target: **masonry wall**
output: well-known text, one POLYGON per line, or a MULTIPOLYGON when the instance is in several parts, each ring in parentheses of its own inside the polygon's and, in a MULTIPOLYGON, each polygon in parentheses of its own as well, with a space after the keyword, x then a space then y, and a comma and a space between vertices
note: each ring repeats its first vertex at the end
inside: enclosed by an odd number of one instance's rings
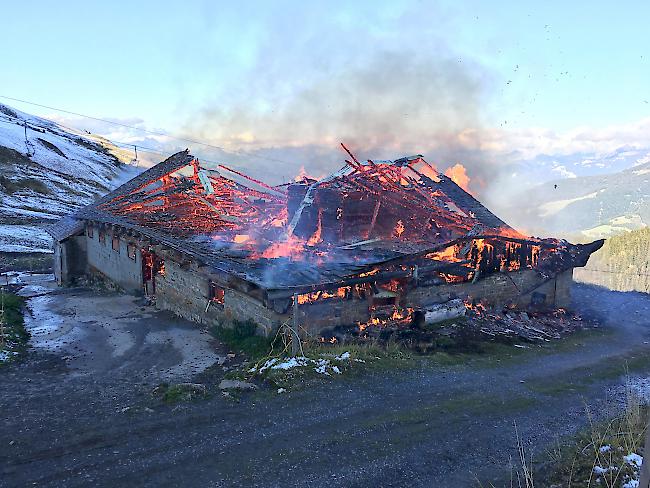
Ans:
POLYGON ((64 243, 60 242, 55 242, 54 245, 53 269, 57 284, 62 285, 66 284, 67 275, 63 267, 64 243))
POLYGON ((87 267, 86 240, 84 236, 73 236, 63 241, 54 243, 54 273, 58 284, 63 285, 69 285, 73 283, 75 279, 81 277, 86 273, 87 267))
MULTIPOLYGON (((165 273, 155 277, 157 306, 185 318, 207 326, 230 326, 236 321, 252 321, 260 326, 259 332, 268 335, 274 333, 282 323, 293 324, 292 309, 283 315, 265 307, 262 302, 246 294, 226 288, 223 305, 210 300, 210 279, 190 266, 183 266, 169 259, 165 259, 165 273)), ((568 307, 570 303, 570 291, 572 280, 572 269, 552 278, 545 278, 535 270, 522 270, 517 272, 492 274, 472 283, 445 284, 415 288, 408 291, 403 302, 406 306, 423 307, 455 298, 467 298, 484 299, 496 307, 512 303, 522 307, 529 307, 533 301, 537 306, 558 307, 568 307)), ((141 292, 142 282, 141 256, 137 251, 135 262, 127 256, 127 240, 120 239, 119 253, 112 249, 112 235, 106 234, 105 243, 99 243, 99 233, 96 229, 93 237, 81 236, 69 246, 62 247, 64 260, 74 253, 82 252, 82 247, 86 245, 89 271, 97 270, 127 290, 133 292, 141 292)), ((370 319, 368 300, 333 298, 314 303, 299 305, 297 324, 310 335, 316 335, 323 329, 339 325, 352 325, 360 322, 365 323, 370 319)))
MULTIPOLYGON (((260 326, 259 332, 268 335, 274 333, 283 322, 293 326, 292 309, 285 314, 279 314, 265 307, 263 303, 250 296, 231 289, 225 289, 224 304, 209 301, 209 278, 188 267, 184 268, 170 260, 165 260, 165 276, 156 276, 156 303, 159 308, 169 310, 182 317, 209 326, 217 325, 229 327, 235 321, 252 321, 260 326)), ((405 302, 407 306, 424 306, 447 301, 453 298, 483 298, 493 305, 500 306, 512 302, 522 307, 529 307, 535 292, 537 300, 544 300, 540 306, 557 307, 568 307, 570 302, 570 289, 572 281, 572 270, 567 271, 549 280, 531 269, 507 274, 497 273, 473 283, 446 284, 412 289, 407 293, 405 302)), ((369 301, 361 299, 342 299, 334 298, 318 302, 300 305, 298 309, 298 323, 302 331, 315 336, 324 329, 340 325, 352 325, 370 320, 369 301)))
POLYGON ((370 320, 369 301, 360 299, 347 299, 333 298, 318 302, 301 305, 298 308, 298 322, 300 326, 310 334, 314 335, 319 333, 322 329, 339 325, 353 325, 360 322, 364 323, 370 320))
POLYGON ((135 254, 135 260, 128 257, 127 250, 128 241, 120 238, 119 245, 119 253, 112 248, 112 236, 109 232, 105 234, 105 240, 103 243, 99 241, 99 232, 95 228, 93 237, 85 236, 87 251, 89 271, 92 273, 98 271, 127 291, 131 293, 138 294, 142 293, 142 269, 141 256, 138 250, 135 254))
POLYGON ((235 321, 243 322, 250 320, 261 326, 259 332, 268 335, 274 332, 279 325, 288 319, 288 314, 279 314, 265 307, 263 303, 249 296, 231 289, 225 289, 224 304, 209 301, 209 278, 188 267, 184 268, 173 261, 165 259, 165 274, 156 276, 156 305, 162 309, 169 310, 182 317, 208 326, 217 325, 229 327, 235 321))
POLYGON ((542 307, 568 307, 570 303, 570 291, 572 280, 572 269, 549 279, 534 270, 527 269, 515 272, 505 273, 496 273, 485 277, 474 283, 442 284, 438 286, 415 288, 408 293, 406 300, 409 305, 420 307, 438 303, 442 303, 454 298, 486 299, 491 305, 498 307, 512 303, 523 308, 535 305, 542 307))

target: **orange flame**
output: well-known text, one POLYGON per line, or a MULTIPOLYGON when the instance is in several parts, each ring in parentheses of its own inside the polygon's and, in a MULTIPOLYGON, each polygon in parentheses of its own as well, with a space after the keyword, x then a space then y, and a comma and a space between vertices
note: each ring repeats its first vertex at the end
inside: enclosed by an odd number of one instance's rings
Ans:
POLYGON ((361 333, 371 326, 384 326, 390 324, 404 324, 411 321, 414 309, 409 307, 403 308, 395 307, 389 317, 385 318, 372 317, 366 323, 358 322, 357 325, 361 333))
POLYGON ((326 175, 314 176, 308 173, 305 169, 304 165, 300 167, 299 174, 295 176, 294 179, 295 182, 300 183, 304 182, 306 179, 311 180, 319 180, 321 179, 326 175))
POLYGON ((402 221, 403 220, 398 220, 394 229, 394 235, 397 237, 402 237, 400 236, 404 233, 405 227, 402 221))
POLYGON ((502 227, 498 229, 497 230, 498 234, 505 237, 509 237, 521 239, 525 239, 526 235, 514 229, 506 227, 502 227))
POLYGON ((469 192, 469 188, 470 178, 467 174, 465 167, 462 164, 458 163, 453 166, 447 169, 444 174, 450 178, 465 191, 469 192))
POLYGON ((299 305, 315 302, 319 300, 323 300, 333 298, 345 298, 350 291, 350 287, 339 287, 338 289, 331 291, 323 291, 321 290, 303 294, 300 294, 297 296, 299 305))
POLYGON ((464 302, 466 309, 473 312, 477 315, 481 315, 486 314, 487 310, 484 304, 480 302, 475 302, 469 299, 464 302))
POLYGON ((314 246, 321 242, 322 242, 321 234, 322 230, 322 209, 319 209, 317 223, 317 227, 314 233, 307 242, 307 246, 314 246))
POLYGON ((274 243, 263 252, 261 256, 268 259, 282 257, 296 258, 301 255, 304 249, 303 246, 304 242, 300 239, 294 236, 290 236, 286 241, 278 242, 274 243))
POLYGON ((456 245, 445 248, 447 249, 427 254, 426 258, 434 260, 446 261, 453 262, 458 262, 462 260, 457 254, 458 251, 456 245))

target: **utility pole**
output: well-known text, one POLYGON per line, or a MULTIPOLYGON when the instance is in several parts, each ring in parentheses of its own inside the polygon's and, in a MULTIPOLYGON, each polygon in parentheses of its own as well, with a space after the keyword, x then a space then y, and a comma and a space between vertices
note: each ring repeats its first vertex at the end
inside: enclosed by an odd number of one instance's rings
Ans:
POLYGON ((5 324, 4 301, 4 287, 0 287, 0 345, 4 346, 5 342, 5 324))
POLYGON ((27 122, 25 119, 24 124, 24 133, 26 148, 28 158, 31 154, 30 153, 30 148, 28 139, 27 134, 27 122))

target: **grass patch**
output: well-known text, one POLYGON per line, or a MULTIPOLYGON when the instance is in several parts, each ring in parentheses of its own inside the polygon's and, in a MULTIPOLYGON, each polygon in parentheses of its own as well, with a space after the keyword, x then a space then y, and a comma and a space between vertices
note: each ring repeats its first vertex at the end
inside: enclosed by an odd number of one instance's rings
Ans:
POLYGON ((628 387, 624 411, 607 421, 595 422, 588 411, 586 412, 589 426, 574 437, 560 441, 546 452, 546 456, 536 474, 536 481, 542 482, 542 486, 570 486, 574 488, 636 486, 633 480, 638 480, 640 470, 638 454, 643 447, 645 432, 649 417, 648 409, 628 387))
POLYGON ((400 368, 412 367, 417 358, 397 345, 390 345, 383 347, 370 343, 368 344, 327 346, 318 344, 311 344, 303 348, 303 355, 292 358, 282 354, 272 357, 266 357, 256 363, 253 367, 246 371, 241 371, 236 374, 236 378, 248 380, 259 379, 278 389, 295 390, 320 381, 332 381, 347 377, 374 371, 393 371, 400 368))
POLYGON ((152 394, 160 398, 165 404, 176 404, 174 403, 193 401, 207 397, 208 393, 207 389, 205 385, 193 383, 184 383, 174 384, 162 383, 153 390, 152 394))
POLYGON ((23 309, 24 299, 16 295, 3 293, 3 302, 4 308, 0 315, 0 364, 10 361, 18 357, 25 351, 27 343, 30 337, 24 326, 23 309))
POLYGON ((525 395, 510 395, 506 397, 470 392, 457 392, 437 403, 421 406, 405 406, 401 409, 394 411, 387 411, 379 412, 375 415, 371 415, 361 424, 367 428, 375 428, 380 425, 391 427, 399 425, 401 427, 427 423, 434 419, 444 417, 446 422, 453 422, 459 419, 464 419, 468 415, 473 417, 484 416, 496 416, 511 415, 528 409, 538 404, 537 400, 525 395))
MULTIPOLYGON (((529 344, 519 347, 509 343, 482 341, 469 337, 454 337, 442 336, 435 339, 435 347, 425 353, 416 351, 400 338, 360 342, 349 344, 310 342, 302 344, 303 349, 291 364, 285 364, 290 359, 290 347, 287 342, 287 337, 279 331, 274 339, 256 335, 258 327, 252 322, 238 322, 232 327, 213 327, 211 333, 234 352, 240 352, 250 360, 242 368, 229 371, 225 378, 246 381, 259 380, 279 389, 299 389, 312 382, 326 380, 330 381, 341 376, 355 376, 372 371, 393 371, 401 368, 424 367, 440 368, 460 366, 489 368, 503 366, 509 363, 549 353, 567 353, 591 340, 602 338, 602 331, 581 331, 557 343, 542 344, 529 344), (348 360, 342 361, 334 359, 346 353, 350 356, 348 360)), ((561 383, 553 385, 535 385, 541 393, 556 394, 573 387, 561 383)))
POLYGON ((560 396, 567 393, 580 392, 586 391, 591 385, 604 381, 614 380, 623 376, 630 372, 645 373, 650 371, 650 358, 647 347, 622 355, 604 358, 598 363, 573 368, 558 375, 529 379, 525 387, 534 392, 552 396, 560 396))
POLYGON ((245 354, 251 360, 256 361, 268 355, 271 351, 274 340, 267 337, 257 335, 257 325, 253 322, 248 321, 244 322, 235 322, 233 327, 214 326, 211 330, 212 335, 230 348, 231 350, 245 354))

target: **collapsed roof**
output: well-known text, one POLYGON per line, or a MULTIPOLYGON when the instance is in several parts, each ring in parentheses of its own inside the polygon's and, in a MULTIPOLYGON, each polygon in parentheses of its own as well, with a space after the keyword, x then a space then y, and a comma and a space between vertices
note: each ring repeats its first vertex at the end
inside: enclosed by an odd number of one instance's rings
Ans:
MULTIPOLYGON (((276 290, 281 294, 297 290, 322 289, 381 273, 386 278, 412 273, 435 273, 449 281, 477 280, 484 273, 530 268, 554 273, 585 264, 590 254, 602 245, 602 240, 586 245, 574 245, 554 239, 529 238, 511 228, 450 179, 439 172, 420 155, 389 161, 358 161, 352 154, 340 170, 322 179, 302 177, 290 184, 271 186, 224 165, 206 168, 186 150, 178 153, 144 172, 93 204, 73 214, 73 218, 119 226, 190 256, 205 265, 239 277, 267 290, 276 290)), ((55 237, 60 240, 61 232, 54 231, 55 237)), ((67 219, 66 228, 74 228, 67 219)))

